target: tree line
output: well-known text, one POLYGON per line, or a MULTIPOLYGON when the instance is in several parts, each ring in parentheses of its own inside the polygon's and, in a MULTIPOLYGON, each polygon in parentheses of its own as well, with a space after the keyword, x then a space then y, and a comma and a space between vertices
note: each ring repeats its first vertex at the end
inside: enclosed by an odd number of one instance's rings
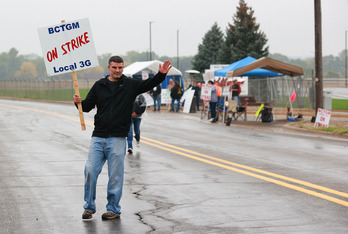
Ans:
MULTIPOLYGON (((43 59, 42 57, 33 54, 29 55, 19 55, 18 51, 13 47, 9 52, 2 52, 0 55, 0 80, 19 79, 47 79, 46 70, 43 59)), ((339 78, 345 76, 345 52, 344 50, 336 56, 331 55, 327 56, 323 56, 323 70, 324 78, 339 78)), ((314 57, 303 59, 294 59, 278 53, 269 54, 268 57, 303 68, 304 73, 304 77, 308 78, 312 77, 314 69, 314 57)), ((98 57, 99 63, 99 67, 83 70, 77 72, 78 78, 101 78, 107 71, 108 60, 111 54, 103 54, 98 57)), ((137 61, 148 61, 148 52, 142 52, 130 51, 123 55, 125 66, 137 61)), ((186 56, 184 57, 179 57, 179 69, 185 77, 189 75, 184 73, 187 70, 193 69, 193 61, 195 61, 195 56, 186 56)), ((170 59, 174 67, 177 67, 177 57, 159 56, 155 54, 153 57, 158 60, 163 61, 170 59)), ((71 74, 68 73, 55 76, 58 79, 71 79, 71 74)), ((210 63, 209 65, 204 69, 209 69, 210 63)))
MULTIPOLYGON (((210 68, 210 64, 230 64, 248 56, 253 57, 257 59, 266 56, 290 64, 301 67, 304 72, 304 78, 313 77, 314 65, 314 57, 303 59, 294 59, 278 53, 270 54, 265 33, 260 30, 260 26, 256 21, 253 9, 246 4, 244 0, 240 0, 239 4, 236 8, 236 12, 233 17, 233 23, 228 23, 225 35, 215 22, 202 39, 202 43, 198 45, 198 51, 196 55, 192 56, 171 57, 165 56, 160 56, 152 52, 151 58, 162 61, 170 59, 173 65, 182 72, 184 77, 189 76, 184 71, 194 69, 204 73, 205 70, 210 68)), ((48 79, 43 58, 35 54, 25 55, 20 55, 16 48, 12 48, 7 52, 0 53, 0 79, 48 79)), ((337 78, 345 76, 345 49, 336 56, 331 55, 327 56, 323 56, 323 74, 324 78, 337 78)), ((107 73, 108 58, 113 54, 106 54, 98 55, 99 66, 77 72, 78 78, 100 78, 107 73)), ((138 61, 149 61, 149 52, 128 51, 125 55, 121 55, 125 62, 125 66, 138 61)), ((71 79, 71 74, 68 73, 55 76, 58 79, 71 79)))
MULTIPOLYGON (((236 8, 236 12, 233 17, 233 23, 228 23, 225 34, 222 31, 216 23, 214 23, 210 30, 205 34, 202 40, 202 43, 198 45, 198 53, 194 56, 192 61, 193 69, 203 72, 210 67, 210 64, 231 64, 248 56, 253 57, 257 59, 265 56, 293 65, 301 67, 304 72, 304 77, 313 77, 315 63, 314 58, 298 59, 289 58, 286 56, 278 53, 270 54, 266 35, 260 29, 260 24, 257 24, 253 9, 246 4, 244 0, 240 0, 239 4, 236 8)), ((326 78, 337 78, 345 76, 345 49, 336 56, 331 55, 327 56, 323 56, 323 76, 326 78)))

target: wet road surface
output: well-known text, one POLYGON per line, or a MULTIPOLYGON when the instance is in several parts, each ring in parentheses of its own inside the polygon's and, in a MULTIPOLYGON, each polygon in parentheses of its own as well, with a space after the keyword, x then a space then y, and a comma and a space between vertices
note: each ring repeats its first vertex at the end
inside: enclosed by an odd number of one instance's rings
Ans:
POLYGON ((105 167, 98 180, 97 193, 97 211, 92 220, 83 221, 81 217, 83 210, 83 172, 93 125, 93 112, 85 115, 87 130, 81 131, 77 110, 72 105, 0 100, 0 182, 1 221, 0 233, 272 233, 348 233, 348 140, 344 139, 294 132, 283 128, 259 129, 210 123, 206 120, 201 120, 194 114, 189 114, 146 111, 140 128, 142 137, 140 148, 135 148, 132 155, 127 154, 125 161, 125 179, 123 196, 121 201, 122 213, 120 220, 102 221, 100 217, 105 211, 106 199, 107 171, 105 167))

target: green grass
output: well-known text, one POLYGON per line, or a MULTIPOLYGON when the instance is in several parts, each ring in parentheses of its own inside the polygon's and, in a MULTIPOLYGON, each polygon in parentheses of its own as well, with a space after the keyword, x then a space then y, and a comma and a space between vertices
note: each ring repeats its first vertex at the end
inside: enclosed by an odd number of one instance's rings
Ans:
POLYGON ((335 134, 341 135, 346 134, 348 134, 348 128, 338 127, 330 127, 326 128, 322 127, 312 127, 309 129, 319 131, 331 132, 335 134))
MULTIPOLYGON (((40 100, 59 101, 72 101, 72 97, 74 94, 74 90, 70 89, 62 89, 60 90, 0 90, 0 96, 4 96, 21 98, 28 99, 40 100)), ((89 89, 80 89, 79 91, 82 99, 85 99, 89 91, 89 89)))
POLYGON ((87 95, 90 90, 91 89, 81 89, 79 90, 81 98, 84 99, 85 99, 87 95))
POLYGON ((348 100, 346 99, 332 99, 332 110, 348 110, 348 100))

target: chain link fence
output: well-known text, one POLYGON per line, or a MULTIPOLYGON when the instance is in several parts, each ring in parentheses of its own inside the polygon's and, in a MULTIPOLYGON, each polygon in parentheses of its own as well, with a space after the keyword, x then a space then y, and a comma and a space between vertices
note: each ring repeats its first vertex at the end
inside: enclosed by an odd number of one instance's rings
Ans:
POLYGON ((276 77, 272 78, 257 79, 249 78, 248 83, 249 90, 248 95, 250 96, 254 96, 257 102, 271 103, 275 106, 282 107, 288 107, 290 104, 290 97, 295 90, 296 94, 296 98, 294 103, 292 103, 293 107, 302 108, 314 108, 315 104, 314 82, 310 79, 304 79, 301 77, 276 77))
MULTIPOLYGON (((13 79, 9 80, 0 80, 0 96, 3 96, 17 98, 34 99, 41 100, 64 101, 71 101, 74 94, 73 80, 67 79, 60 80, 58 79, 13 79)), ((78 84, 82 98, 92 86, 96 80, 86 79, 78 79, 78 84)))
MULTIPOLYGON (((249 78, 248 85, 249 88, 248 93, 249 96, 254 96, 257 102, 272 103, 277 107, 289 107, 289 98, 293 91, 296 91, 296 99, 292 106, 300 108, 315 108, 315 91, 313 79, 298 77, 276 77, 274 78, 249 78)), ((43 100, 62 101, 71 101, 74 93, 73 83, 72 79, 22 79, 0 80, 0 96, 19 98, 43 100)), ((80 91, 80 95, 84 98, 97 79, 89 78, 78 79, 78 83, 80 91)), ((344 79, 331 79, 324 79, 324 87, 344 87, 346 80, 344 79)))

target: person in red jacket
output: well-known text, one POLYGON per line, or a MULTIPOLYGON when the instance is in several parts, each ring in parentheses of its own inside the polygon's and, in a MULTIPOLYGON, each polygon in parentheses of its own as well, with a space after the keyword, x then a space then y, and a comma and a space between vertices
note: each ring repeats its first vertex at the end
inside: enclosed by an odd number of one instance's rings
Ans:
POLYGON ((231 90, 232 90, 232 98, 233 100, 237 100, 238 102, 238 107, 241 107, 241 103, 239 97, 239 93, 240 95, 241 90, 240 86, 237 81, 238 81, 237 78, 233 78, 233 82, 231 90))
POLYGON ((81 103, 84 112, 88 112, 97 106, 97 112, 94 117, 94 129, 91 140, 87 161, 85 167, 85 174, 84 197, 85 203, 83 207, 84 211, 82 215, 82 219, 91 219, 96 210, 96 189, 97 179, 102 170, 104 163, 108 160, 108 173, 109 177, 107 189, 107 198, 108 202, 106 206, 107 212, 102 215, 102 220, 107 220, 119 218, 121 213, 121 207, 119 203, 122 195, 123 180, 124 174, 124 159, 126 152, 126 140, 130 127, 134 101, 139 94, 146 92, 158 85, 164 80, 171 67, 169 59, 159 66, 159 72, 152 78, 145 80, 140 80, 132 79, 123 75, 124 62, 122 58, 118 56, 112 56, 109 60, 108 70, 110 74, 96 82, 89 92, 85 100, 82 101, 80 95, 74 95, 73 97, 75 104, 81 103))

